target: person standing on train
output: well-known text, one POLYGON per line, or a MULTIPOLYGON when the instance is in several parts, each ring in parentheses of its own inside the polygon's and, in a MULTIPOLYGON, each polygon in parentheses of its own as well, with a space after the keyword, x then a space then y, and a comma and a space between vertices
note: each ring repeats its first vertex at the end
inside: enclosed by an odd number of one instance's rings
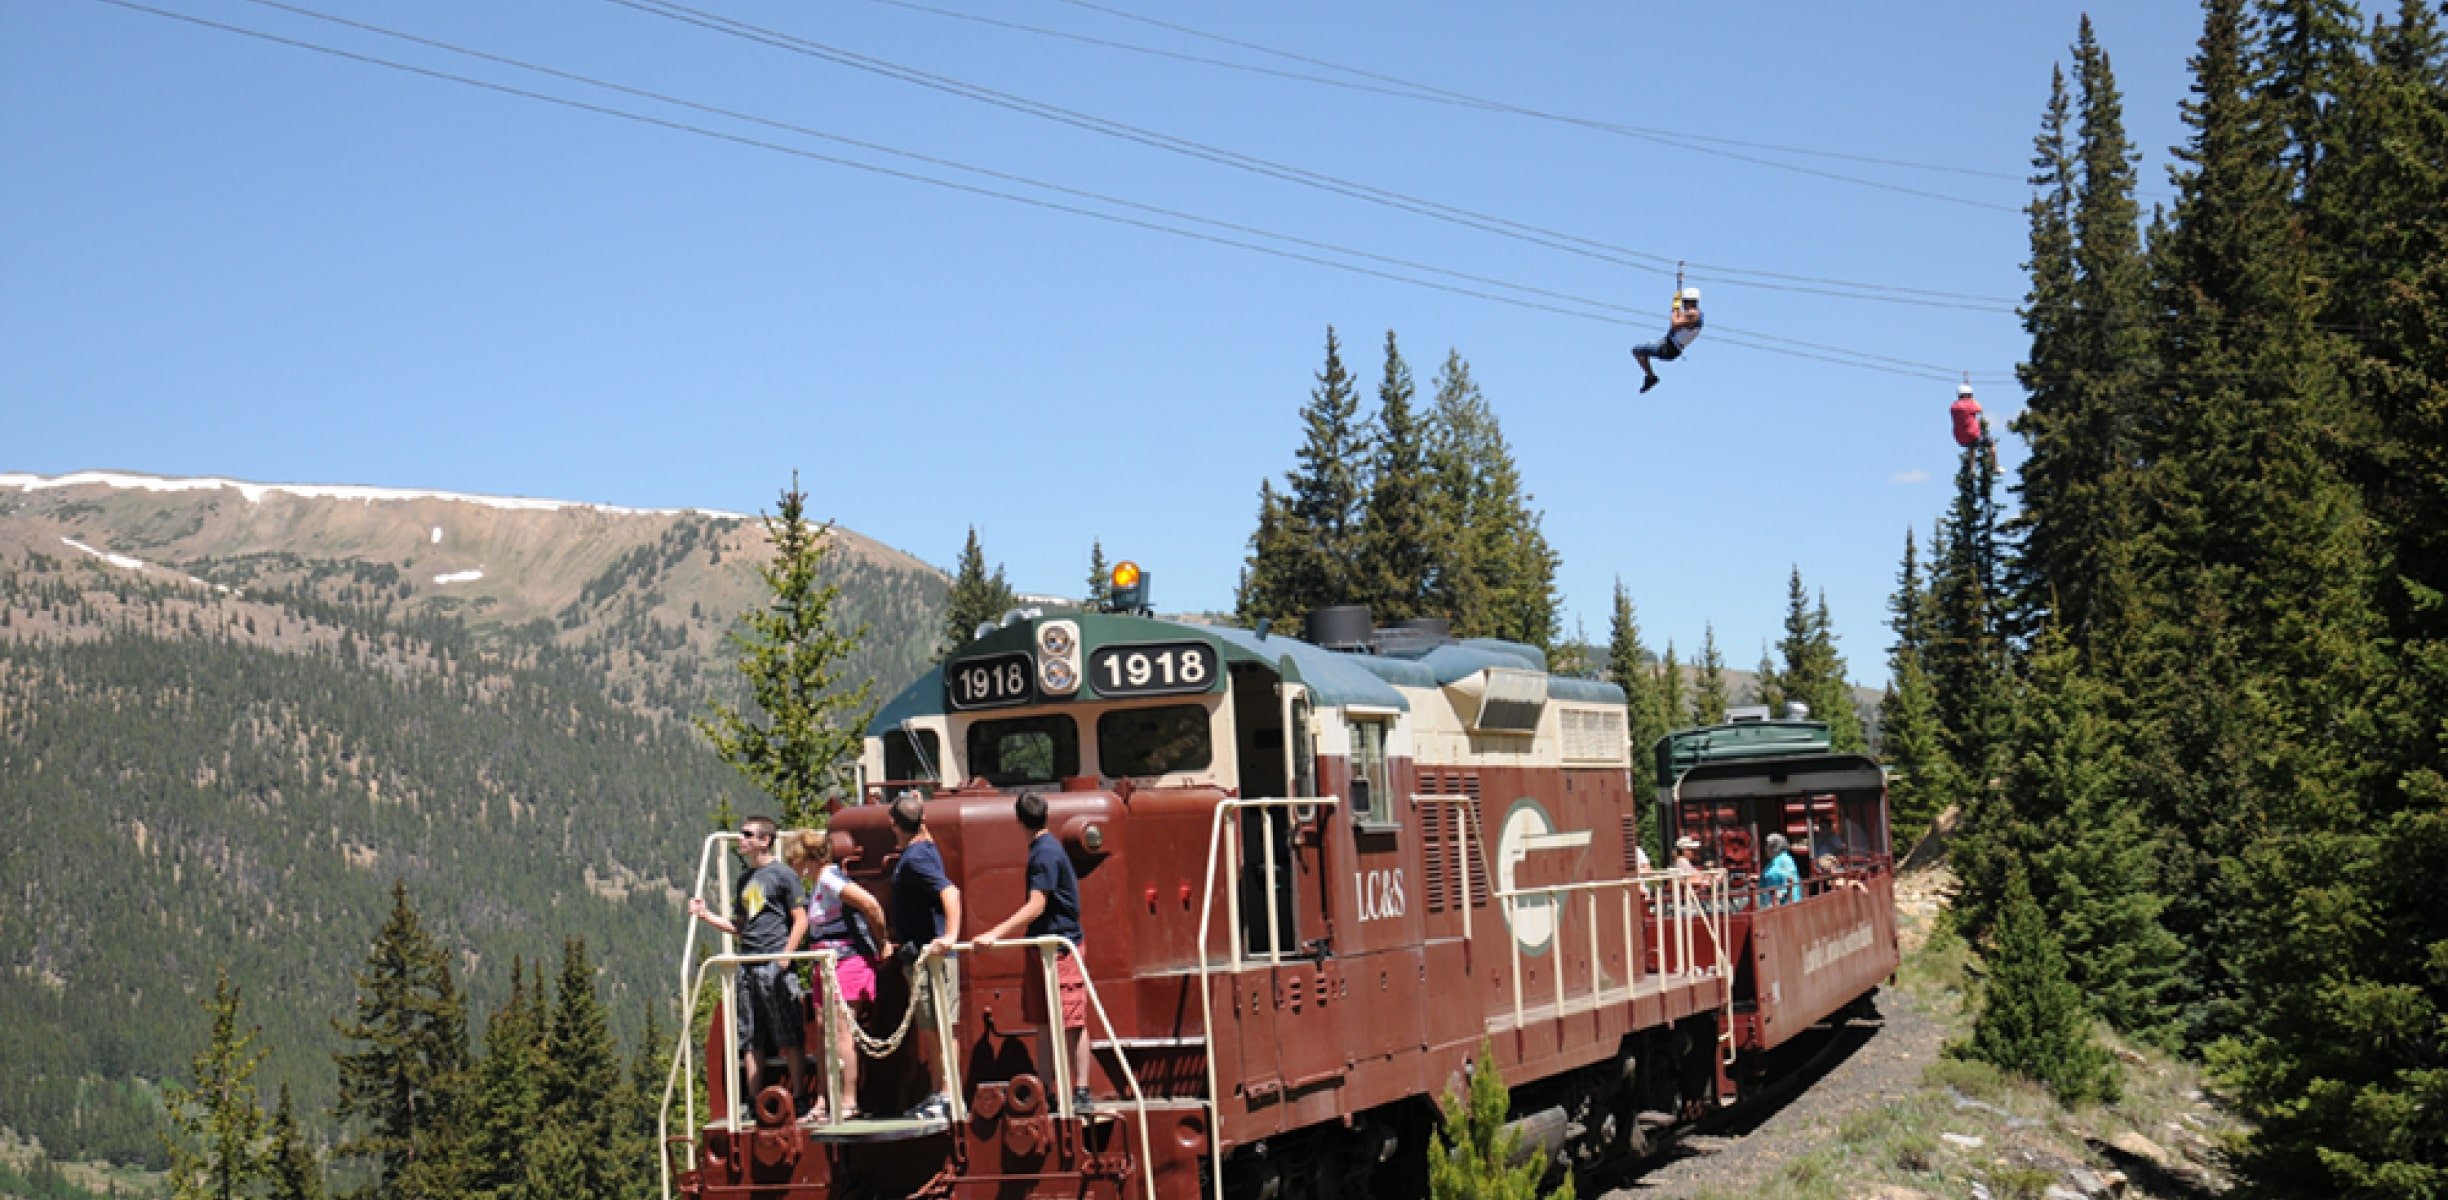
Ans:
MULTIPOLYGON (((1023 927, 1030 938, 1059 936, 1071 943, 1055 953, 1061 1024, 1069 1039, 1074 1109, 1085 1109, 1091 1102, 1088 1083, 1093 1056, 1087 1030, 1086 980, 1073 948, 1083 945, 1077 873, 1059 839, 1047 831, 1047 804, 1042 794, 1024 793, 1015 802, 1015 816, 1029 834, 1024 901, 1010 916, 974 940, 982 950, 1023 927)), ((1043 1012, 1042 958, 1033 950, 1030 955, 1032 983, 1023 991, 1023 1016, 1040 1022, 1039 1044, 1042 1061, 1052 1063, 1055 1045, 1049 1015, 1043 1012)))
POLYGON ((1695 859, 1700 847, 1700 840, 1695 836, 1687 834, 1677 839, 1675 846, 1675 853, 1669 869, 1677 873, 1688 873, 1698 869, 1695 859))
MULTIPOLYGON (((843 998, 847 1014, 824 1014, 835 1025, 834 1054, 841 1065, 844 1093, 842 1110, 831 1119, 848 1121, 857 1115, 856 1101, 861 1063, 852 1022, 861 1018, 877 994, 879 949, 874 931, 885 928, 884 911, 870 892, 852 880, 833 858, 830 834, 802 829, 784 837, 783 858, 808 886, 807 911, 809 949, 834 951, 832 973, 834 992, 843 998)), ((816 993, 820 1000, 826 994, 821 984, 816 993)))
MULTIPOLYGON (((924 822, 924 799, 914 790, 905 792, 892 804, 891 815, 899 856, 892 872, 888 917, 891 939, 898 945, 898 958, 913 970, 910 1004, 957 1004, 950 967, 952 946, 958 939, 963 914, 960 889, 948 878, 939 848, 924 822)), ((949 1098, 938 1091, 910 1111, 917 1118, 936 1118, 949 1116, 949 1098)), ((947 1025, 957 1020, 957 1012, 946 1012, 947 1025)), ((953 1053, 953 1047, 940 1047, 941 1053, 953 1053)))
MULTIPOLYGON (((798 949, 808 929, 799 877, 774 855, 776 823, 769 817, 755 815, 742 822, 736 850, 749 869, 737 885, 729 918, 711 912, 702 897, 691 897, 689 908, 694 918, 738 939, 738 952, 747 956, 791 954, 798 949)), ((805 1072, 803 1007, 792 986, 794 978, 788 962, 766 961, 741 965, 736 975, 738 1038, 744 1083, 751 1093, 760 1086, 764 1056, 778 1052, 785 1064, 794 1105, 802 1094, 805 1072)))
POLYGON ((1770 833, 1764 842, 1769 862, 1758 879, 1762 906, 1798 903, 1803 895, 1796 865, 1790 853, 1788 841, 1782 833, 1770 833))

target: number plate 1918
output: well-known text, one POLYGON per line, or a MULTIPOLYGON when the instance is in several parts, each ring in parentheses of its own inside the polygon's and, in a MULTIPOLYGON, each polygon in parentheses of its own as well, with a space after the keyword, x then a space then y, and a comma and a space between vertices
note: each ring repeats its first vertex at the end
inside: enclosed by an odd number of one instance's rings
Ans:
POLYGON ((1217 680, 1218 660, 1214 648, 1203 642, 1189 641, 1106 646, 1094 650, 1089 657, 1088 680, 1101 696, 1121 696, 1207 692, 1217 680))
POLYGON ((944 676, 947 701, 951 708, 961 710, 994 707, 1024 703, 1032 699, 1031 660, 1025 653, 1006 653, 954 661, 947 667, 944 676))

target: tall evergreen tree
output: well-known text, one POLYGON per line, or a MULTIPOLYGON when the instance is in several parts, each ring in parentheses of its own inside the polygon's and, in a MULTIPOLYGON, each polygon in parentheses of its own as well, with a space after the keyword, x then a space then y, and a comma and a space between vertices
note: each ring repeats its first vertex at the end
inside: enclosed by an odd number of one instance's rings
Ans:
POLYGON ((765 607, 748 609, 728 638, 753 703, 744 709, 716 701, 695 724, 719 756, 775 799, 787 824, 820 822, 828 794, 842 790, 858 754, 865 726, 874 711, 873 680, 844 678, 844 664, 867 629, 842 627, 840 585, 822 578, 833 526, 812 524, 807 517, 796 471, 789 487, 780 494, 776 511, 762 520, 773 558, 759 569, 768 598, 765 607))
POLYGON ((1880 758, 1888 768, 1893 843, 1900 847, 1913 845, 1941 813, 1960 793, 1961 781, 1947 752, 1934 691, 1922 662, 1933 622, 1928 591, 1922 580, 1913 533, 1908 526, 1897 589, 1890 601, 1891 627, 1895 635, 1889 655, 1890 681, 1881 706, 1880 758))
POLYGON ((1550 649, 1560 629, 1554 579, 1560 559, 1545 537, 1512 453, 1493 412, 1458 353, 1451 350, 1434 383, 1435 399, 1429 422, 1429 461, 1449 548, 1431 599, 1431 609, 1452 616, 1459 634, 1504 638, 1550 649))
POLYGON ((2161 837, 2146 824, 2140 806, 2123 790, 2126 772, 2110 715, 2108 688, 2081 670, 2078 652, 2050 629, 2032 653, 2029 682, 2017 707, 2005 790, 2018 813, 2038 830, 2027 859, 2033 898, 2063 942, 2068 976, 2104 1021, 2144 1040, 2173 1047, 2179 1029, 2177 974, 2183 965, 2184 948, 2158 920, 2167 902, 2156 890, 2164 851, 2161 837))
POLYGON ((979 627, 997 620, 1014 606, 1016 597, 999 562, 989 574, 975 525, 970 525, 948 594, 944 641, 938 657, 947 658, 974 639, 979 627))
POLYGON ((2290 191, 2315 203, 2323 161, 2333 141, 2331 126, 2342 87, 2357 67, 2357 18, 2351 0, 2257 0, 2263 26, 2262 69, 2257 95, 2269 106, 2271 120, 2284 137, 2283 163, 2288 172, 2290 191))
POLYGON ((539 1200, 547 1194, 621 1197, 635 1186, 643 1161, 621 1161, 615 1149, 636 1149, 618 1136, 632 1115, 620 1096, 626 1078, 606 1013, 596 989, 595 972, 582 939, 565 939, 563 959, 543 1033, 540 1116, 545 1127, 575 1134, 573 1145, 541 1172, 529 1171, 526 1194, 539 1200), (548 1191, 569 1186, 575 1181, 574 1191, 548 1191))
POLYGON ((1316 608, 1349 602, 1356 595, 1352 573, 1358 554, 1366 483, 1361 473, 1367 443, 1357 422, 1358 403, 1355 383, 1341 361, 1336 333, 1330 325, 1326 338, 1326 358, 1308 404, 1302 409, 1303 440, 1280 494, 1270 483, 1262 484, 1259 519, 1237 608, 1242 621, 1270 618, 1280 623, 1296 622, 1316 608))
POLYGON ((1385 342, 1385 363, 1371 435, 1371 470, 1365 497, 1358 559, 1353 568, 1355 602, 1369 604, 1376 619, 1388 622, 1429 615, 1430 597, 1439 590, 1438 564, 1450 558, 1448 531, 1440 519, 1438 500, 1430 474, 1426 431, 1413 407, 1413 378, 1399 351, 1395 334, 1389 330, 1385 342))
POLYGON ((515 1200, 525 1179, 527 1152, 541 1112, 544 1068, 540 1005, 543 982, 539 968, 534 998, 530 997, 524 962, 514 959, 510 997, 494 1011, 485 1031, 484 1052, 473 1073, 466 1158, 468 1195, 486 1200, 515 1200))
POLYGON ((263 1116, 253 1079, 265 1053, 255 1046, 261 1030, 240 1025, 241 995, 224 968, 217 970, 214 995, 202 1004, 212 1023, 208 1043, 191 1062, 193 1085, 170 1084, 165 1095, 173 1135, 166 1139, 171 1160, 170 1183, 172 1200, 241 1200, 270 1177, 263 1116))
POLYGON ((1687 696, 1683 669, 1677 658, 1675 646, 1670 638, 1658 668, 1658 693, 1669 731, 1684 728, 1690 723, 1692 711, 1687 696))
POLYGON ((2007 648, 1997 603, 1997 507, 1994 492, 1993 445, 1983 429, 1983 438, 1965 450, 1959 461, 1955 494, 1937 544, 1943 552, 1932 567, 1930 638, 1924 657, 1940 721, 1947 731, 1946 747, 1949 759, 1979 787, 1997 774, 2008 715, 2010 671, 2007 648))
POLYGON ((324 1200, 326 1191, 322 1167, 297 1118, 289 1087, 285 1084, 280 1088, 278 1104, 269 1127, 267 1152, 265 1200, 324 1200))
POLYGON ((1729 705, 1729 695, 1722 652, 1716 642, 1712 622, 1704 625, 1704 641, 1694 688, 1690 718, 1694 725, 1713 725, 1725 722, 1729 705))
POLYGON ((1750 703, 1767 707, 1771 719, 1782 718, 1788 697, 1782 687, 1781 674, 1773 648, 1763 641, 1760 660, 1755 670, 1749 693, 1750 703))
MULTIPOLYGON (((1614 587, 1606 678, 1621 687, 1626 695, 1629 742, 1636 765, 1642 761, 1656 742, 1671 730, 1665 697, 1661 693, 1661 681, 1640 636, 1634 604, 1620 577, 1614 587)), ((1644 832, 1644 841, 1649 840, 1654 831, 1644 832)))
POLYGON ((441 1200, 462 1194, 454 1123, 467 1051, 464 1007, 443 953, 410 906, 404 882, 394 882, 392 909, 355 977, 357 994, 350 1022, 333 1024, 349 1048, 335 1056, 340 1086, 335 1118, 357 1129, 336 1148, 337 1156, 368 1161, 375 1179, 357 1195, 363 1200, 441 1200))

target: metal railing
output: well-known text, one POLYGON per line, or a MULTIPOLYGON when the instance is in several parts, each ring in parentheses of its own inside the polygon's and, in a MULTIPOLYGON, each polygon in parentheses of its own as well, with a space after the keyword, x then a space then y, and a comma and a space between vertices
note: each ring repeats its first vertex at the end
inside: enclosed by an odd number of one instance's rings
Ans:
MULTIPOLYGON (((723 974, 725 1129, 736 1138, 747 1110, 740 1054, 735 1047, 738 1025, 736 977, 740 967, 769 963, 813 962, 823 1002, 817 1020, 824 1061, 823 1081, 829 1114, 842 1113, 842 1065, 838 1057, 835 1021, 856 1021, 839 992, 833 967, 842 952, 831 948, 764 954, 737 954, 735 935, 725 934, 725 950, 696 961, 699 922, 691 915, 681 965, 683 994, 680 1026, 658 1118, 657 1140, 661 1193, 668 1200, 674 1196, 670 1157, 670 1114, 677 1098, 692 1137, 703 1136, 696 1113, 693 1035, 697 1004, 713 971, 723 974)), ((950 954, 928 949, 917 962, 903 1027, 888 1039, 872 1039, 858 1031, 859 1050, 879 1059, 897 1049, 920 1003, 921 980, 937 1037, 940 1081, 954 1127, 967 1119, 967 1103, 960 1081, 957 1026, 958 974, 950 954)), ((1078 1117, 1070 1071, 1070 1031, 1062 1026, 1056 955, 1067 950, 1075 960, 1096 1024, 1117 1047, 1121 1041, 1076 943, 1056 935, 1004 939, 985 949, 1033 949, 1039 952, 1052 1047, 1056 1115, 1067 1119, 1078 1117)), ((1155 1200, 1152 1146, 1145 1093, 1125 1052, 1117 1051, 1117 1061, 1137 1117, 1143 1185, 1149 1200, 1155 1200)), ((706 838, 693 894, 701 895, 710 869, 728 893, 729 857, 721 853, 737 835, 719 832, 706 838)), ((951 954, 981 951, 972 942, 952 943, 951 954)))
POLYGON ((1246 811, 1311 807, 1329 810, 1341 807, 1340 797, 1322 797, 1228 798, 1219 801, 1212 813, 1197 940, 1199 956, 1198 976, 1207 1081, 1209 1172, 1214 1200, 1222 1200, 1222 1141, 1219 1073, 1216 1061, 1211 980, 1215 967, 1208 956, 1220 851, 1223 855, 1231 954, 1227 968, 1235 974, 1258 965, 1273 967, 1281 963, 1282 952, 1276 882, 1275 840, 1271 835, 1261 839, 1262 883, 1266 898, 1267 955, 1262 961, 1247 958, 1241 937, 1239 870, 1240 818, 1246 811), (1233 824, 1233 838, 1223 837, 1228 816, 1233 824))
MULTIPOLYGON (((1503 906, 1509 932, 1518 930, 1524 904, 1536 903, 1555 916, 1547 940, 1556 950, 1554 1014, 1563 1017, 1570 999, 1562 955, 1566 919, 1575 896, 1585 899, 1589 962, 1587 1004, 1595 1009, 1606 993, 1601 946, 1600 895, 1619 894, 1626 976, 1623 985, 1627 1000, 1637 990, 1640 956, 1635 943, 1640 920, 1633 896, 1655 892, 1647 906, 1656 918, 1658 933, 1651 946, 1655 972, 1662 980, 1713 977, 1725 983, 1726 1029, 1731 1030, 1731 961, 1726 937, 1727 879, 1723 870, 1653 872, 1629 878, 1498 889, 1494 895, 1503 906), (1695 967, 1696 929, 1706 937, 1711 952, 1705 966, 1695 967), (1676 952, 1671 964, 1665 953, 1670 943, 1676 952)), ((1522 938, 1515 931, 1509 941, 1514 1028, 1526 1025, 1522 938)))

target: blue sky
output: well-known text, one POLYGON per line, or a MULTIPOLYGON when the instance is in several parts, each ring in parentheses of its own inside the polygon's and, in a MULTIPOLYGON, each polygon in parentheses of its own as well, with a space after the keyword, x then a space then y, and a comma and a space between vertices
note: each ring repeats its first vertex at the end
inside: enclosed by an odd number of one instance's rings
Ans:
MULTIPOLYGON (((1856 679, 1884 680, 1884 609, 1908 524, 1927 532, 1949 492, 1951 371, 1972 371, 1994 421, 2020 409, 2008 374, 2026 346, 2007 304, 2022 294, 2027 163, 2052 64, 2065 61, 2082 7, 2072 3, 1407 4, 693 0, 692 11, 747 24, 748 38, 611 0, 363 1, 139 0, 149 8, 364 56, 352 60, 93 0, 24 0, 0 7, 0 472, 112 469, 758 510, 798 467, 817 513, 947 566, 971 523, 1021 590, 1077 593, 1092 540, 1149 568, 1161 608, 1228 608, 1263 478, 1287 470, 1329 324, 1372 394, 1390 328, 1424 393, 1449 348, 1463 355, 1497 412, 1561 556, 1566 621, 1603 640, 1613 579, 1631 587, 1649 643, 1693 655, 1711 620, 1731 665, 1749 668, 1778 629, 1789 568, 1826 593, 1856 679), (1710 334, 1645 397, 1626 348, 1659 332, 1676 258, 1707 291, 1710 334), (910 72, 1131 128, 1120 137, 908 82, 910 72), (1246 244, 1239 247, 854 168, 821 155, 1246 244), (635 90, 626 94, 315 19, 315 12, 635 90), (1764 274, 1980 297, 1899 306, 1764 274), (659 125, 375 65, 367 57, 628 113, 659 125), (1820 361, 1809 344, 1929 366, 1880 371, 1820 361), (1574 121, 1420 98, 1412 84, 1574 121), (1591 125, 1671 132, 1677 145, 1591 125)), ((2157 0, 2094 9, 2144 160, 2145 201, 2161 197, 2198 12, 2157 0)))

